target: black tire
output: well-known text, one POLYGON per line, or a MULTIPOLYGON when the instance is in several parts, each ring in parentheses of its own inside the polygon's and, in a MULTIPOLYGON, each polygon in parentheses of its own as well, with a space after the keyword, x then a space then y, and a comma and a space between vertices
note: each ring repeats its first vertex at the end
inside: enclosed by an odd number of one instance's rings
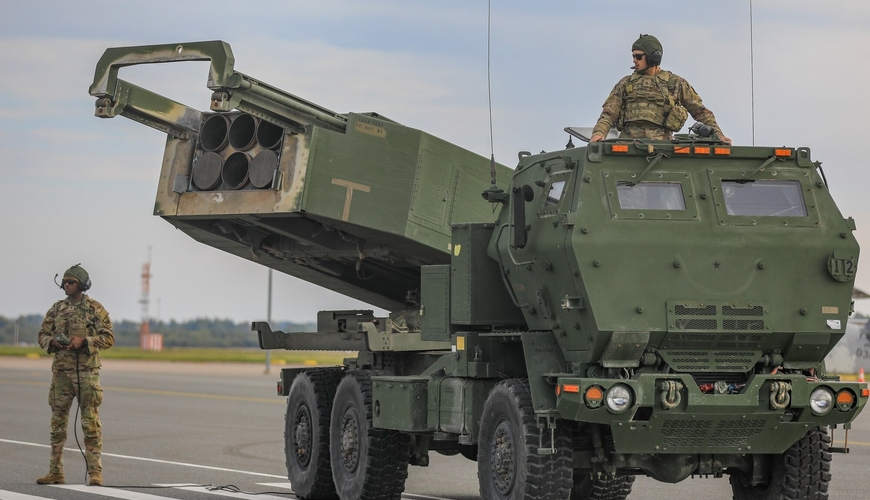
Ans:
POLYGON ((285 464, 290 482, 295 493, 299 498, 307 500, 325 500, 337 498, 331 471, 329 449, 329 424, 333 399, 342 374, 341 369, 315 369, 300 374, 295 377, 288 396, 285 417, 285 464))
POLYGON ((410 436, 393 430, 372 428, 372 408, 371 371, 353 371, 344 376, 337 389, 330 422, 332 477, 341 500, 399 500, 404 489, 410 455, 410 436))
POLYGON ((485 403, 481 423, 477 458, 481 497, 485 500, 569 500, 572 484, 572 469, 573 463, 570 434, 565 426, 557 426, 555 434, 555 455, 537 455, 537 448, 542 444, 546 448, 551 444, 550 429, 539 429, 536 424, 528 381, 523 379, 512 379, 501 382, 492 389, 485 403))
POLYGON ((589 473, 577 473, 574 477, 574 484, 571 493, 571 500, 625 500, 631 492, 633 484, 635 480, 635 476, 619 476, 604 478, 592 478, 589 473))
POLYGON ((829 483, 831 479, 830 467, 832 458, 829 449, 831 440, 825 428, 816 427, 812 429, 802 438, 781 455, 774 458, 771 465, 770 482, 766 485, 750 486, 744 473, 734 473, 730 477, 734 500, 827 500, 829 483))

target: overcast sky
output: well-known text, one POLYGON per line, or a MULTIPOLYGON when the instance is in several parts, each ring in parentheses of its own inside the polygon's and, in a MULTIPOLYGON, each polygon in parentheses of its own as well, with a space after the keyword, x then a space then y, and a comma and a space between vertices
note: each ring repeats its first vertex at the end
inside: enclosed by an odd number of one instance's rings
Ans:
MULTIPOLYGON (((490 150, 487 102, 487 2, 466 0, 430 2, 380 1, 183 2, 17 1, 0 0, 0 173, 0 281, 0 316, 41 313, 62 296, 52 277, 80 261, 95 282, 91 294, 105 305, 114 319, 140 319, 140 269, 152 247, 151 315, 163 319, 218 317, 247 322, 266 318, 267 269, 196 242, 151 213, 166 135, 121 117, 105 121, 93 117, 94 99, 87 95, 96 63, 107 47, 221 39, 232 45, 237 70, 336 111, 377 112, 406 125, 423 130, 488 157, 490 150)), ((811 147, 813 159, 823 161, 830 188, 844 215, 857 219, 859 242, 870 244, 869 158, 863 154, 870 104, 866 83, 870 72, 864 53, 870 48, 870 1, 755 0, 751 30, 749 1, 612 2, 494 1, 492 13, 492 96, 495 154, 500 163, 515 166, 517 151, 560 150, 567 141, 564 126, 591 126, 615 81, 630 72, 630 46, 640 32, 655 34, 665 47, 662 66, 688 79, 714 113, 725 133, 740 145, 753 144, 751 53, 754 57, 754 140, 757 145, 811 147)), ((123 69, 121 77, 200 109, 208 109, 207 63, 188 63, 123 69)), ((284 275, 276 274, 272 319, 312 322, 318 309, 367 308, 362 304, 284 275)), ((857 285, 870 290, 870 265, 860 267, 857 285)))

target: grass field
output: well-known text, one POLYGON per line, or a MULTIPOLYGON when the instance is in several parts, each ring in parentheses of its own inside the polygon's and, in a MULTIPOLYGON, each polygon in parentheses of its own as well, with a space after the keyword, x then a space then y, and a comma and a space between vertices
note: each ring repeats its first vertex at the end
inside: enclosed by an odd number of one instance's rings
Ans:
MULTIPOLYGON (((167 348, 159 352, 145 351, 132 347, 114 347, 99 354, 104 359, 136 359, 158 361, 193 362, 226 362, 249 363, 265 363, 266 351, 258 349, 184 348, 167 348)), ((271 362, 276 365, 291 364, 299 364, 312 366, 321 365, 340 365, 345 357, 355 357, 355 352, 318 351, 293 351, 273 350, 271 356, 271 362)), ((45 357, 50 356, 37 347, 26 347, 0 346, 0 356, 45 357)))

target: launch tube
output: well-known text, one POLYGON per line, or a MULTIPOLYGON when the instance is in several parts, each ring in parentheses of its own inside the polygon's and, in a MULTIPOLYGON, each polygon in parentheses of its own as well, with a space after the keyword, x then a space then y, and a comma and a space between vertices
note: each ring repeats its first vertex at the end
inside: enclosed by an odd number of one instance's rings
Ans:
POLYGON ((230 127, 229 119, 222 115, 212 115, 202 124, 200 135, 200 141, 204 150, 210 152, 221 150, 227 145, 228 137, 228 131, 230 127))
POLYGON ((249 170, 251 158, 247 153, 241 152, 236 152, 229 155, 224 163, 221 173, 221 177, 227 188, 235 190, 241 189, 248 182, 249 170))
POLYGON ((254 146, 256 142, 256 134, 259 120, 250 114, 241 114, 234 118, 230 126, 228 134, 229 140, 229 144, 235 149, 239 151, 244 151, 248 150, 254 146))

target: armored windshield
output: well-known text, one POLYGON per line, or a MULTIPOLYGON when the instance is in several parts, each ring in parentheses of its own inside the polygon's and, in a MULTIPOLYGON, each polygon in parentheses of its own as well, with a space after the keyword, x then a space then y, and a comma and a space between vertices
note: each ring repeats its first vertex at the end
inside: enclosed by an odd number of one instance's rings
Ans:
POLYGON ((616 185, 620 209, 665 210, 685 210, 686 207, 680 183, 650 182, 642 182, 638 183, 620 183, 616 185))
POLYGON ((747 182, 729 181, 723 180, 721 183, 726 207, 728 215, 745 216, 807 217, 807 209, 802 195, 800 182, 791 180, 785 181, 762 180, 747 182))

